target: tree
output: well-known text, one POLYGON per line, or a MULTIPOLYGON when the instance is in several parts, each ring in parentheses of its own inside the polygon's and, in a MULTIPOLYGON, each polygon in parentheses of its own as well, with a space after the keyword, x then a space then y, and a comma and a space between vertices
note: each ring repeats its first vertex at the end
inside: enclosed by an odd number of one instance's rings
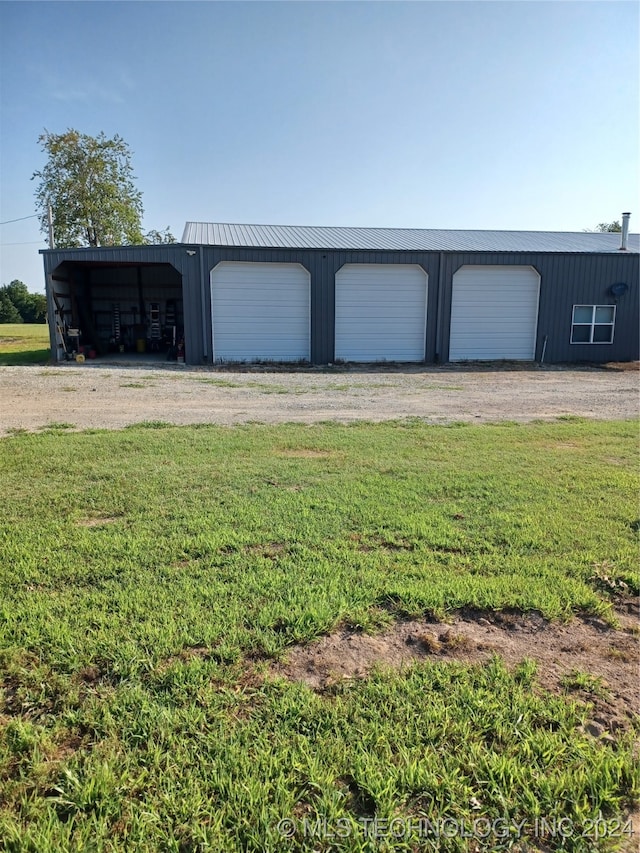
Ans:
POLYGON ((39 293, 31 293, 29 296, 29 303, 26 312, 23 317, 25 323, 45 323, 47 319, 47 304, 46 295, 39 293))
POLYGON ((26 284, 18 280, 13 280, 11 283, 0 288, 0 323, 46 323, 47 306, 46 297, 42 294, 29 292, 26 284))
POLYGON ((150 230, 144 237, 145 244, 168 244, 175 243, 176 239, 168 226, 163 232, 154 229, 150 230))
POLYGON ((621 232, 622 229, 619 221, 615 221, 611 223, 599 223, 596 229, 597 232, 611 233, 616 232, 621 232))
POLYGON ((140 192, 134 187, 131 160, 131 151, 122 138, 116 134, 111 140, 102 132, 95 138, 70 128, 66 133, 55 134, 45 131, 38 140, 48 158, 43 170, 34 172, 32 179, 39 179, 36 194, 42 232, 48 234, 47 207, 51 204, 56 245, 62 248, 139 244, 144 242, 141 224, 143 210, 140 192))
POLYGON ((9 284, 4 286, 0 289, 8 298, 24 321, 24 316, 28 307, 30 295, 26 284, 19 280, 14 280, 9 284))
POLYGON ((0 291, 0 323, 22 323, 23 321, 19 312, 10 299, 8 295, 4 291, 4 287, 0 291))

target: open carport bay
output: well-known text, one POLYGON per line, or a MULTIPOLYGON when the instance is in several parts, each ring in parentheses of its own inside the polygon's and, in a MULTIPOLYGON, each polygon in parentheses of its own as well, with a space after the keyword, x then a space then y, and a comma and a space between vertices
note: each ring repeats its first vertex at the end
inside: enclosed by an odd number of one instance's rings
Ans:
POLYGON ((140 362, 165 360, 169 357, 176 358, 177 346, 184 333, 184 319, 182 281, 179 273, 169 264, 69 261, 60 265, 51 275, 51 292, 55 318, 56 357, 60 360, 75 360, 76 354, 93 359, 126 354, 132 359, 140 362))

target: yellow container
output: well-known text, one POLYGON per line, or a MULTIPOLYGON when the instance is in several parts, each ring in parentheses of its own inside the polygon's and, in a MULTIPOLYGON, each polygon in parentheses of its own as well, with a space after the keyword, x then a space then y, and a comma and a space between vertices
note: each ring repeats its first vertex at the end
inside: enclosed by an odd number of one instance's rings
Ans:
POLYGON ((146 340, 143 338, 141 338, 136 340, 136 351, 139 353, 145 353, 146 349, 146 340))

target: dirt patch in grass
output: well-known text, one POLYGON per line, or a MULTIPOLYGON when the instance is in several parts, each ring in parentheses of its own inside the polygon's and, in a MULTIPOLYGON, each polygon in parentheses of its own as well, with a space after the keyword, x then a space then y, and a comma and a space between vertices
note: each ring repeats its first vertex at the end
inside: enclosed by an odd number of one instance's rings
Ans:
POLYGON ((102 517, 96 516, 98 517, 89 517, 77 520, 76 525, 83 527, 94 527, 113 523, 118 521, 120 517, 114 516, 106 516, 102 517))
POLYGON ((199 659, 204 660, 208 659, 214 656, 215 650, 206 646, 189 646, 182 649, 178 654, 169 656, 161 661, 156 668, 156 673, 162 674, 173 666, 178 663, 188 663, 193 660, 199 659))
POLYGON ((68 760, 82 748, 86 749, 87 745, 81 736, 74 732, 67 732, 55 745, 53 752, 47 756, 47 761, 60 764, 68 760))
POLYGON ((244 550, 248 553, 270 559, 276 559, 278 555, 288 550, 287 546, 283 543, 279 542, 270 542, 246 546, 244 550))
POLYGON ((512 669, 526 658, 535 661, 537 669, 536 681, 544 688, 556 693, 570 694, 579 700, 592 703, 592 733, 603 737, 627 728, 640 707, 638 599, 628 599, 615 609, 621 627, 615 629, 596 617, 577 617, 566 623, 550 622, 538 614, 465 610, 459 613, 448 624, 428 619, 399 621, 382 634, 370 635, 346 627, 309 645, 292 647, 285 662, 273 665, 271 673, 306 683, 315 690, 322 691, 345 679, 365 677, 377 665, 401 668, 420 660, 455 660, 467 663, 482 663, 497 653, 512 669))
POLYGON ((282 450, 277 452, 278 456, 293 458, 327 458, 334 455, 331 451, 307 449, 291 449, 289 450, 282 450))
MULTIPOLYGON (((401 539, 396 541, 391 541, 381 536, 375 536, 364 539, 360 533, 353 533, 348 536, 350 541, 354 543, 360 552, 367 553, 376 550, 381 550, 389 552, 407 551, 411 551, 415 549, 415 544, 405 539, 401 539)), ((455 550, 453 549, 443 549, 446 550, 455 550)))
POLYGON ((547 442, 542 446, 546 449, 556 450, 557 449, 566 449, 571 450, 576 449, 580 449, 581 445, 577 443, 565 442, 547 442))

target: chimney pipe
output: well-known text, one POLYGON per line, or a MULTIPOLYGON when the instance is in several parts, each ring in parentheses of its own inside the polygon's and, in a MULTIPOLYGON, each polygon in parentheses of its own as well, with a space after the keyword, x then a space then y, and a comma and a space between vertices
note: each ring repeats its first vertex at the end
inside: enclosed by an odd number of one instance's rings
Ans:
POLYGON ((629 227, 630 212, 622 212, 621 241, 620 250, 627 250, 627 246, 629 227))

